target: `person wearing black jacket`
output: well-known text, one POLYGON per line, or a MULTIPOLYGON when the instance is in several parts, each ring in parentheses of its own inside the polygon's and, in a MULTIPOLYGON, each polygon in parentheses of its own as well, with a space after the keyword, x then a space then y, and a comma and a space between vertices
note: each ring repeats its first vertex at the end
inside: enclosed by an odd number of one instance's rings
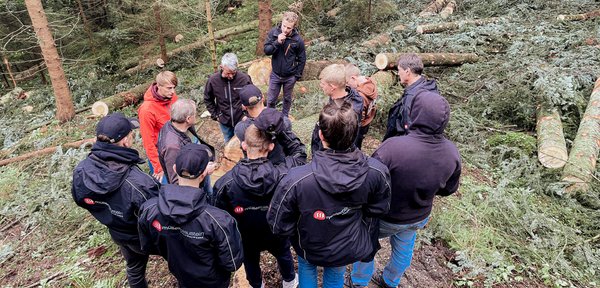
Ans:
MULTIPOLYGON (((298 280, 294 271, 294 263, 290 248, 290 243, 288 237, 281 237, 273 235, 266 220, 266 213, 277 184, 287 173, 289 169, 295 166, 305 164, 304 158, 287 157, 283 163, 275 166, 268 160, 267 156, 274 146, 272 138, 267 132, 260 130, 252 123, 245 132, 245 139, 242 143, 242 148, 247 154, 247 159, 242 159, 236 166, 217 181, 214 188, 216 195, 215 205, 223 209, 235 217, 238 222, 244 245, 244 264, 247 279, 252 287, 259 288, 263 286, 260 264, 260 252, 267 250, 276 258, 283 281, 283 288, 293 288, 297 286, 298 280)), ((258 124, 265 118, 262 114, 255 120, 258 124)))
POLYGON ((234 136, 234 128, 237 123, 242 120, 243 114, 238 93, 242 86, 253 83, 248 75, 237 69, 238 59, 236 55, 232 53, 226 53, 222 58, 219 71, 211 75, 206 82, 204 93, 204 102, 208 111, 211 115, 211 119, 219 122, 220 128, 223 133, 225 144, 234 136))
POLYGON ((386 132, 384 136, 383 141, 391 137, 405 135, 409 132, 408 128, 412 120, 411 111, 414 100, 422 92, 428 91, 440 95, 435 80, 429 80, 421 75, 423 70, 424 65, 418 55, 411 53, 402 55, 398 61, 398 75, 401 83, 405 88, 402 97, 393 104, 388 113, 386 132))
MULTIPOLYGON (((391 258, 382 273, 376 274, 373 279, 381 287, 396 287, 400 282, 405 270, 410 266, 417 229, 423 228, 429 218, 435 196, 449 196, 458 190, 461 171, 461 162, 459 152, 454 144, 445 138, 443 134, 450 117, 450 108, 447 100, 435 92, 424 92, 415 99, 412 107, 411 122, 408 135, 389 138, 374 152, 373 157, 379 160, 388 167, 393 180, 392 184, 391 208, 388 214, 384 216, 380 222, 380 237, 390 237, 390 243, 392 247, 391 258)), ((373 273, 374 262, 360 263, 354 263, 351 280, 354 287, 366 287, 373 273)))
POLYGON ((147 287, 145 272, 148 259, 148 254, 140 250, 140 242, 137 229, 137 217, 141 204, 158 194, 159 184, 154 178, 141 170, 137 165, 146 162, 139 157, 139 152, 131 148, 133 141, 133 135, 132 130, 136 125, 119 113, 113 113, 101 119, 96 128, 97 141, 93 146, 90 155, 78 164, 73 173, 72 196, 77 205, 87 210, 101 223, 107 227, 113 241, 119 246, 120 250, 126 261, 128 282, 131 287, 147 287))
POLYGON ((138 225, 141 243, 141 248, 145 251, 156 249, 168 262, 169 269, 179 282, 179 287, 206 287, 225 288, 229 286, 231 273, 235 271, 242 265, 243 259, 242 243, 235 219, 226 212, 207 203, 207 194, 198 186, 207 174, 206 168, 209 161, 209 156, 205 148, 198 144, 192 143, 182 147, 177 157, 174 168, 179 178, 179 185, 167 184, 161 187, 158 197, 148 200, 142 207, 138 225))
POLYGON ((296 13, 287 11, 283 14, 280 26, 272 28, 269 32, 265 40, 264 51, 266 55, 272 55, 272 70, 269 81, 269 88, 267 93, 268 107, 275 108, 277 100, 283 85, 283 101, 282 114, 288 118, 292 103, 292 94, 295 84, 302 76, 306 60, 305 43, 295 27, 299 18, 296 13))
MULTIPOLYGON (((332 64, 323 69, 320 74, 320 86, 325 95, 329 96, 329 103, 335 103, 338 107, 345 103, 350 103, 353 110, 356 113, 359 126, 361 122, 363 106, 363 100, 356 90, 346 86, 345 70, 345 66, 341 64, 332 64)), ((313 129, 311 141, 311 152, 312 154, 324 148, 319 136, 319 123, 317 122, 314 129, 313 129)), ((353 145, 356 145, 358 140, 358 133, 357 136, 354 140, 353 145)))
POLYGON ((265 108, 263 101, 262 92, 255 86, 250 84, 243 87, 239 93, 241 100, 243 109, 247 112, 248 117, 244 120, 238 123, 235 127, 235 135, 242 143, 245 139, 245 130, 254 123, 256 118, 260 116, 274 120, 265 122, 266 127, 258 127, 267 129, 272 125, 282 131, 275 134, 274 148, 268 154, 267 158, 275 165, 283 162, 286 156, 303 157, 303 161, 306 161, 306 147, 292 130, 289 118, 276 116, 282 114, 274 108, 265 108))
POLYGON ((371 232, 379 230, 371 217, 379 217, 386 214, 390 207, 390 178, 388 170, 382 163, 373 158, 369 158, 353 145, 358 129, 358 119, 350 103, 344 103, 340 106, 330 103, 325 106, 319 116, 319 135, 326 149, 315 152, 311 163, 291 169, 278 185, 267 214, 267 220, 274 234, 284 236, 289 236, 298 257, 298 264, 300 287, 317 287, 317 266, 324 266, 323 279, 323 287, 343 287, 345 265, 361 260, 371 260, 374 247, 371 232))

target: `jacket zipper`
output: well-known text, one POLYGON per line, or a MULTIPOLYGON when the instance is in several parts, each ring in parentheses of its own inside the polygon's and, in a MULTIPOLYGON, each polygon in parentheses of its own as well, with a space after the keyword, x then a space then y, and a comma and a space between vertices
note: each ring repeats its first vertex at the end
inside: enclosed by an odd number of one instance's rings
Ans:
POLYGON ((234 123, 233 106, 232 102, 231 85, 231 81, 228 81, 229 98, 230 106, 230 114, 232 127, 235 127, 234 123))

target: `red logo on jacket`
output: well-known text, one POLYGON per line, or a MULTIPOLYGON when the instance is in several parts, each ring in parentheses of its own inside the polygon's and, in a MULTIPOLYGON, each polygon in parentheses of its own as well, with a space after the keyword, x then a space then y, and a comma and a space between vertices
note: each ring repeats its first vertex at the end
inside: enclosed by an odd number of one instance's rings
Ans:
POLYGON ((152 223, 152 225, 157 231, 161 232, 162 230, 162 226, 158 220, 154 220, 152 223))
POLYGON ((244 208, 240 206, 236 206, 234 209, 234 213, 237 214, 242 214, 244 212, 244 208))
POLYGON ((94 205, 96 203, 90 198, 84 198, 83 200, 86 204, 90 205, 94 205))
POLYGON ((326 214, 322 211, 318 210, 313 213, 313 218, 317 220, 322 221, 326 219, 326 214))

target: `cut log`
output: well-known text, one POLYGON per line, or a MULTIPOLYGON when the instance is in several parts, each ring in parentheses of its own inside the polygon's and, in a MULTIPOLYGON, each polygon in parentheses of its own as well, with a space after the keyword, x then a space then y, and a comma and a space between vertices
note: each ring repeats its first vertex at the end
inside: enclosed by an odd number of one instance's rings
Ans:
POLYGON ((92 105, 91 110, 93 115, 96 116, 103 117, 107 115, 108 115, 110 109, 106 103, 101 101, 97 101, 92 105))
MULTIPOLYGON (((312 80, 308 81, 298 81, 295 85, 293 91, 293 95, 294 99, 306 95, 316 93, 320 93, 323 91, 320 87, 320 80, 312 80)), ((261 91, 265 97, 268 90, 269 85, 256 85, 261 91)))
POLYGON ((378 91, 381 91, 386 89, 390 87, 395 84, 397 79, 396 75, 390 71, 378 71, 371 76, 372 79, 376 82, 378 91))
POLYGON ((395 32, 401 32, 406 30, 407 29, 406 25, 400 24, 395 26, 391 29, 395 32))
POLYGON ((301 77, 300 81, 318 80, 321 72, 324 68, 332 64, 347 64, 348 62, 344 60, 338 59, 336 60, 309 60, 306 62, 302 77, 301 77))
POLYGON ((492 23, 499 21, 499 18, 484 18, 486 19, 467 20, 454 22, 450 22, 437 24, 426 24, 417 26, 416 32, 420 34, 424 34, 437 33, 450 30, 458 29, 466 25, 480 26, 492 23))
MULTIPOLYGON (((415 53, 421 58, 424 65, 427 66, 452 66, 461 65, 465 63, 473 63, 478 61, 479 59, 478 55, 474 53, 415 53)), ((404 53, 379 53, 375 59, 375 66, 381 70, 385 70, 396 69, 398 60, 404 53)))
POLYGON ((235 136, 233 136, 226 144, 223 151, 224 157, 236 163, 244 157, 243 152, 241 148, 241 143, 239 139, 235 136))
POLYGON ((567 163, 563 171, 562 180, 568 183, 567 192, 583 192, 589 189, 589 183, 595 173, 597 160, 600 149, 600 77, 596 81, 585 112, 583 116, 571 149, 567 163))
POLYGON ((91 138, 78 141, 64 144, 59 146, 50 147, 35 151, 11 158, 2 160, 0 160, 0 167, 3 166, 28 159, 45 155, 53 153, 60 147, 71 148, 77 148, 85 144, 90 143, 94 143, 96 140, 95 136, 94 138, 91 138))
POLYGON ((442 19, 446 19, 452 15, 456 7, 456 1, 454 0, 450 0, 444 8, 440 11, 439 15, 442 19))
POLYGON ((419 13, 419 17, 430 17, 435 15, 443 9, 446 5, 448 1, 449 0, 433 0, 426 8, 419 13))
POLYGON ((597 18, 595 17, 600 17, 600 10, 595 10, 593 11, 581 14, 567 15, 561 15, 557 16, 557 20, 562 21, 584 21, 590 19, 597 18))
MULTIPOLYGON (((250 31, 258 27, 258 20, 254 20, 240 25, 228 28, 214 32, 214 39, 222 39, 226 37, 235 35, 250 31)), ((205 47, 209 40, 209 36, 205 36, 197 40, 196 42, 174 49, 168 53, 167 52, 167 57, 170 59, 179 54, 192 51, 198 49, 205 47)), ((124 73, 131 75, 140 72, 153 66, 154 61, 155 57, 151 57, 150 59, 146 59, 141 61, 133 61, 123 66, 128 69, 124 73), (128 68, 132 66, 137 64, 137 66, 130 68, 128 68)), ((273 16, 273 19, 281 19, 281 14, 273 16)))
POLYGON ((374 48, 383 45, 388 45, 391 40, 390 35, 387 33, 383 33, 375 36, 369 40, 362 42, 361 45, 368 48, 374 48))
POLYGON ((138 85, 127 91, 119 93, 109 97, 99 100, 92 105, 92 111, 94 108, 94 106, 98 107, 104 104, 108 110, 107 114, 115 110, 134 104, 138 103, 142 99, 145 92, 148 88, 153 82, 148 82, 143 84, 138 85))
POLYGON ((272 68, 271 63, 271 58, 269 57, 267 58, 262 58, 258 61, 252 63, 248 69, 248 74, 251 78, 253 85, 268 85, 272 68))
POLYGON ((537 125, 536 125, 538 152, 538 158, 541 164, 545 167, 554 169, 563 167, 565 165, 568 158, 568 154, 566 146, 566 142, 564 137, 563 128, 559 113, 556 109, 548 107, 546 104, 540 103, 537 108, 537 125))
POLYGON ((37 73, 46 69, 45 62, 41 62, 21 72, 15 74, 13 79, 17 82, 21 81, 28 80, 36 76, 37 73))

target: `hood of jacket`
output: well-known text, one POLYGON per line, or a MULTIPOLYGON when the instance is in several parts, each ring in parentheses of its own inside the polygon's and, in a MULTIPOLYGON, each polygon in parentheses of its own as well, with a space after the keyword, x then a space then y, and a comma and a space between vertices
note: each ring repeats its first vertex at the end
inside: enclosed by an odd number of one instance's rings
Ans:
POLYGON ((415 98, 412 108, 411 115, 412 122, 408 130, 415 130, 421 133, 431 135, 436 135, 443 134, 444 130, 448 123, 450 118, 450 109, 448 101, 443 97, 436 93, 427 91, 422 93, 419 97, 415 98))
POLYGON ((356 90, 362 95, 371 100, 374 100, 378 97, 375 83, 373 82, 371 78, 367 77, 365 81, 357 85, 357 86, 356 90))
POLYGON ((354 147, 346 151, 337 151, 330 149, 316 151, 311 162, 311 167, 318 185, 324 190, 331 194, 341 194, 356 190, 362 185, 366 178, 369 168, 366 156, 358 149, 354 147))
POLYGON ((170 98, 163 97, 158 94, 158 86, 156 82, 154 82, 148 89, 144 95, 144 101, 148 101, 160 103, 165 104, 165 105, 171 103, 174 99, 172 98, 176 95, 174 95, 170 98))
POLYGON ((161 214, 166 218, 177 224, 184 224, 197 217, 202 212, 204 207, 207 205, 206 194, 202 189, 188 186, 182 186, 171 184, 166 184, 161 187, 159 191, 158 202, 158 208, 161 214))
POLYGON ((418 80, 413 83, 405 88, 405 94, 409 94, 413 95, 417 94, 419 90, 423 90, 436 92, 439 93, 437 85, 435 80, 434 79, 428 80, 425 76, 421 76, 418 80))
POLYGON ((275 169, 268 158, 250 159, 243 158, 232 170, 233 175, 237 175, 232 179, 243 191, 261 197, 273 195, 277 183, 273 172, 275 169))
POLYGON ((145 161, 139 157, 138 152, 133 149, 122 147, 116 145, 103 142, 96 142, 93 146, 88 161, 83 162, 81 173, 81 180, 85 186, 94 194, 108 194, 119 189, 128 175, 129 168, 133 165, 144 163, 145 161))

